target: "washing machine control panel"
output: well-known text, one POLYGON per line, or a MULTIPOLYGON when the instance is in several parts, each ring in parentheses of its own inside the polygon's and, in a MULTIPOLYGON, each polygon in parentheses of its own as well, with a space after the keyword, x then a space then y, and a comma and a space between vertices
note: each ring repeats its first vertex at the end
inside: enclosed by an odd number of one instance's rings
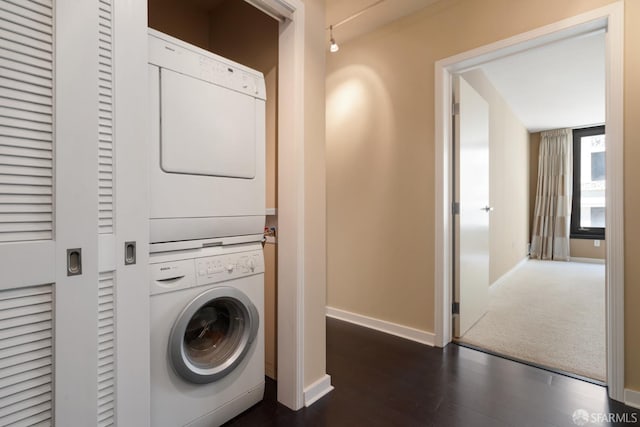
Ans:
POLYGON ((261 250, 254 251, 228 254, 199 258, 195 259, 196 269, 196 277, 197 285, 202 285, 225 281, 250 275, 264 273, 264 266, 263 255, 261 250))

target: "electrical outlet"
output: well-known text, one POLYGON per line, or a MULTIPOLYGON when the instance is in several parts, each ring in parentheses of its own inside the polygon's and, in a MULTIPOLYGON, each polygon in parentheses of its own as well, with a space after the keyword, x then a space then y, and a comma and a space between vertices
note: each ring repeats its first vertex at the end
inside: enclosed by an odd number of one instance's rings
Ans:
POLYGON ((594 247, 600 247, 600 240, 594 240, 594 247))

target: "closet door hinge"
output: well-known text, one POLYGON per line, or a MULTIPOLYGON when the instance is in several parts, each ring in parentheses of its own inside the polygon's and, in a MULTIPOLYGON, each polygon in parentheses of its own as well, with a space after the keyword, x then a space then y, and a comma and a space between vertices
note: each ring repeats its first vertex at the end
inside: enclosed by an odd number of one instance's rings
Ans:
POLYGON ((459 215, 460 213, 460 203, 458 202, 453 202, 452 205, 452 214, 455 215, 459 215))
POLYGON ((459 115, 460 113, 460 103, 456 103, 458 102, 452 104, 452 115, 459 115))

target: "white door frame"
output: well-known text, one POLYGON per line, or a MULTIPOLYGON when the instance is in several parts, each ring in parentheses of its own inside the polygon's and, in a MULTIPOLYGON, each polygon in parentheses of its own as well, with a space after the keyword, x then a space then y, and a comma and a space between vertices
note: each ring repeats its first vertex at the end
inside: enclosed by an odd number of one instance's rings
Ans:
POLYGON ((451 80, 453 74, 501 57, 599 28, 607 28, 606 47, 606 127, 607 141, 606 176, 607 183, 606 196, 607 269, 606 278, 607 383, 610 397, 619 401, 624 401, 624 294, 623 129, 623 97, 624 13, 623 2, 618 2, 521 34, 435 62, 435 75, 436 211, 436 232, 435 247, 436 259, 434 275, 435 285, 435 344, 442 347, 451 342, 451 268, 452 264, 451 243, 451 204, 452 200, 451 181, 451 80))
POLYGON ((277 387, 277 400, 294 411, 303 407, 304 375, 304 239, 304 125, 305 121, 304 108, 305 9, 301 0, 269 0, 288 7, 292 12, 292 18, 281 21, 279 29, 278 94, 278 246, 277 349, 278 358, 277 365, 278 378, 277 387))

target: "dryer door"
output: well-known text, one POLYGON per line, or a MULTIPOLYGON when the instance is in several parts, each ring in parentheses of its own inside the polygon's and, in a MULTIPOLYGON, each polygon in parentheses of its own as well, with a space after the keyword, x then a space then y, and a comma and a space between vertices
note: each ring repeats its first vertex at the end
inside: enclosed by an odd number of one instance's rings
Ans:
POLYGON ((256 173, 256 99, 248 95, 166 69, 161 69, 160 79, 161 143, 161 167, 165 172, 207 176, 252 179, 256 173))
POLYGON ((256 336, 259 325, 259 315, 257 309, 245 294, 238 289, 224 286, 211 289, 199 295, 184 308, 174 324, 169 340, 169 352, 171 361, 176 372, 187 381, 200 384, 214 382, 233 371, 244 358, 256 336))

